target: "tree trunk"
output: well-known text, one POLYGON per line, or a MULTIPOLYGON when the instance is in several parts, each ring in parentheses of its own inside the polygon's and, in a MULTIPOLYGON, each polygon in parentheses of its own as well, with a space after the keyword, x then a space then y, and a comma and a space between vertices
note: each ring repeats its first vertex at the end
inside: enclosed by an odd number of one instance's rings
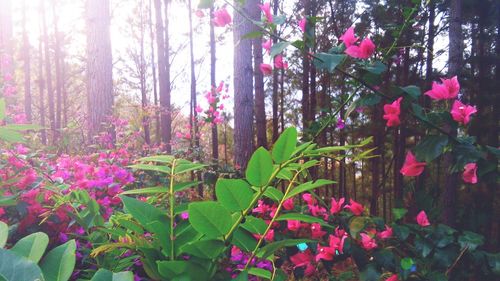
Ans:
MULTIPOLYGON (((234 101, 234 110, 235 114, 234 119, 234 149, 235 165, 244 169, 254 149, 253 140, 254 137, 253 132, 253 85, 252 48, 252 40, 242 38, 253 30, 252 24, 239 13, 237 11, 234 15, 234 21, 233 28, 235 50, 234 51, 234 90, 235 94, 234 101)), ((254 8, 249 0, 242 6, 239 1, 234 0, 233 4, 245 14, 248 14, 254 8)))
POLYGON ((142 112, 143 116, 142 118, 142 122, 144 133, 144 139, 146 144, 149 145, 151 144, 150 129, 150 122, 148 108, 149 103, 147 95, 146 82, 146 78, 147 72, 146 68, 145 51, 145 34, 146 30, 145 20, 144 4, 143 0, 141 0, 140 5, 140 59, 139 68, 140 80, 141 98, 142 112))
POLYGON ((160 103, 162 110, 161 118, 162 134, 162 139, 166 146, 166 152, 170 154, 171 152, 172 121, 171 100, 171 86, 170 67, 171 69, 170 60, 170 53, 169 18, 169 10, 170 0, 164 0, 164 9, 165 13, 164 26, 164 38, 165 46, 164 44, 165 68, 165 77, 159 79, 165 79, 165 90, 162 95, 162 92, 160 88, 160 103))
MULTIPOLYGON (((192 133, 193 133, 192 138, 192 148, 199 148, 198 127, 198 113, 196 110, 197 104, 196 85, 195 64, 194 51, 193 26, 193 22, 192 13, 193 15, 192 6, 192 0, 188 0, 189 24, 189 37, 190 59, 190 68, 191 98, 190 121, 192 133)), ((202 191, 200 195, 202 197, 202 191)))
MULTIPOLYGON (((278 114, 279 98, 278 94, 279 88, 279 74, 278 70, 273 70, 272 91, 272 141, 273 143, 278 139, 279 135, 279 119, 278 114)), ((279 0, 273 0, 273 13, 276 17, 278 13, 279 4, 279 0)), ((277 44, 277 38, 278 34, 275 30, 275 37, 272 38, 273 44, 277 44)))
POLYGON ((160 117, 158 109, 158 90, 157 71, 155 57, 155 50, 154 46, 155 40, 153 24, 153 18, 152 14, 153 6, 152 0, 149 0, 149 25, 150 37, 151 59, 151 66, 153 82, 153 93, 155 109, 155 114, 156 136, 155 134, 157 144, 161 143, 160 124, 160 117))
POLYGON ((50 53, 50 44, 47 25, 46 9, 45 0, 42 0, 42 10, 43 32, 44 43, 45 59, 45 68, 47 91, 48 102, 49 116, 49 123, 51 131, 50 143, 55 144, 56 137, 57 133, 56 134, 55 111, 55 105, 53 88, 52 81, 52 75, 50 53))
MULTIPOLYGON (((43 39, 40 35, 39 41, 38 52, 38 75, 39 97, 39 104, 40 124, 42 128, 41 132, 41 136, 42 142, 45 146, 47 143, 47 134, 45 129, 46 125, 45 104, 44 98, 45 86, 45 82, 43 74, 43 64, 44 66, 43 57, 43 39)), ((39 29, 39 34, 42 34, 43 30, 43 24, 41 20, 41 12, 44 7, 40 6, 39 29)))
POLYGON ((56 132, 55 139, 58 139, 61 131, 62 117, 62 88, 61 59, 61 43, 59 31, 58 26, 58 20, 56 14, 56 10, 55 6, 56 6, 55 0, 52 0, 52 11, 54 30, 55 45, 54 46, 55 57, 54 57, 56 84, 56 99, 55 120, 55 124, 56 132))
POLYGON ((110 11, 109 0, 87 0, 86 7, 87 39, 87 86, 89 125, 90 138, 107 129, 112 134, 114 142, 114 129, 104 128, 103 124, 113 113, 113 97, 112 56, 110 34, 110 11))
MULTIPOLYGON (((310 89, 310 60, 309 56, 310 46, 310 40, 312 39, 307 37, 307 29, 304 35, 304 42, 305 42, 303 54, 302 67, 302 113, 302 125, 305 136, 306 132, 309 126, 310 114, 310 99, 309 95, 310 89)), ((311 0, 304 0, 304 13, 306 17, 311 15, 311 0)), ((309 25, 309 23, 306 24, 306 30, 309 25)))
MULTIPOLYGON (((216 50, 215 33, 213 21, 214 12, 213 5, 210 10, 211 19, 210 24, 210 57, 211 61, 210 68, 210 73, 211 89, 215 97, 215 90, 217 86, 216 83, 216 50)), ((213 121, 211 131, 212 129, 212 157, 216 163, 219 158, 218 145, 219 147, 218 140, 218 128, 217 124, 213 121)))
POLYGON ((28 122, 32 122, 32 106, 31 83, 31 67, 30 46, 26 26, 26 0, 23 0, 22 4, 23 14, 22 27, 23 25, 23 51, 22 55, 24 63, 24 68, 23 66, 24 74, 24 109, 26 116, 28 122))
MULTIPOLYGON (((451 77, 460 74, 460 70, 462 66, 463 46, 462 21, 462 0, 450 0, 450 16, 449 39, 449 59, 448 76, 451 77)), ((458 176, 456 173, 452 173, 446 176, 444 189, 441 200, 443 205, 442 219, 445 224, 453 227, 456 222, 456 208, 458 184, 458 176)), ((444 157, 444 168, 447 172, 453 166, 453 156, 451 153, 447 153, 444 157)), ((452 130, 451 128, 444 128, 453 135, 456 135, 456 130, 452 130)))

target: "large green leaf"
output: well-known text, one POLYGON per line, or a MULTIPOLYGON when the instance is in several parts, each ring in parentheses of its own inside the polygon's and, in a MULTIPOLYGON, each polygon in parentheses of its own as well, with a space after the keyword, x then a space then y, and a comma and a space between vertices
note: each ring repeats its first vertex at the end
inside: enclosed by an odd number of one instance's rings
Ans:
POLYGON ((275 44, 271 47, 270 54, 271 57, 274 57, 279 54, 283 52, 287 47, 291 45, 291 42, 283 41, 282 41, 275 44))
POLYGON ((273 172, 273 162, 270 153, 264 148, 260 146, 254 153, 250 159, 246 171, 246 177, 249 183, 254 186, 262 187, 267 185, 273 172))
POLYGON ((4 121, 2 120, 5 119, 5 115, 6 107, 5 99, 4 98, 0 98, 0 121, 4 121))
POLYGON ((24 139, 22 133, 18 132, 17 131, 8 129, 1 126, 0 127, 0 139, 1 139, 9 143, 17 143, 15 142, 23 143, 24 141, 24 139))
POLYGON ((163 277, 168 278, 165 280, 192 280, 201 281, 208 280, 210 277, 208 273, 203 268, 201 264, 196 263, 189 261, 157 261, 158 270, 163 277))
POLYGON ((275 162, 279 164, 289 160, 296 147, 297 141, 297 131, 295 127, 290 127, 283 132, 275 143, 272 149, 272 156, 275 162))
POLYGON ((21 131, 34 130, 38 130, 42 129, 42 127, 38 125, 34 124, 7 124, 9 125, 5 125, 4 128, 16 131, 21 131))
POLYGON ((181 248, 181 251, 187 254, 198 257, 203 258, 213 259, 219 256, 225 249, 225 245, 223 241, 219 240, 201 240, 197 241, 187 244, 181 248))
POLYGON ((163 194, 168 192, 169 191, 166 187, 160 186, 156 186, 158 187, 151 187, 138 189, 128 190, 121 193, 121 195, 128 195, 147 194, 163 194))
POLYGON ((342 63, 346 56, 344 55, 335 54, 323 53, 316 53, 313 61, 314 65, 319 69, 326 70, 331 73, 333 73, 333 72, 338 65, 342 63))
POLYGON ((11 250, 16 253, 29 259, 36 263, 38 263, 41 258, 45 252, 49 242, 49 238, 46 234, 41 232, 37 232, 29 235, 21 239, 13 246, 11 250))
POLYGON ((198 8, 201 9, 209 9, 213 4, 214 0, 200 0, 199 5, 198 3, 198 8))
POLYGON ((53 249, 45 256, 41 262, 40 266, 46 279, 52 281, 67 281, 71 276, 73 272, 75 265, 76 259, 75 254, 76 248, 76 244, 75 240, 71 240, 53 249))
POLYGON ((134 279, 133 273, 129 271, 115 273, 105 269, 99 269, 90 281, 133 281, 134 279))
POLYGON ((448 137, 443 135, 429 135, 419 142, 415 148, 415 152, 417 160, 420 161, 431 162, 438 157, 443 153, 444 149, 448 143, 448 137))
POLYGON ((165 166, 161 166, 145 164, 134 164, 136 165, 131 165, 128 167, 134 169, 138 170, 149 171, 158 172, 166 174, 170 174, 171 172, 171 171, 170 167, 165 166))
POLYGON ((264 234, 264 233, 268 226, 266 222, 262 219, 253 217, 254 216, 248 216, 245 218, 245 222, 240 226, 243 228, 252 233, 257 234, 264 234))
POLYGON ((8 239, 9 229, 8 230, 8 225, 3 222, 0 221, 0 248, 3 248, 5 245, 8 239))
POLYGON ((160 210, 153 206, 149 204, 130 197, 124 196, 120 196, 127 212, 131 214, 137 221, 149 231, 155 230, 151 228, 151 224, 158 221, 163 220, 165 214, 160 210))
POLYGON ((219 202, 230 211, 234 212, 244 210, 249 207, 250 204, 254 195, 254 193, 251 189, 249 185, 246 181, 239 179, 224 179, 222 178, 217 181, 216 186, 216 195, 219 202))
POLYGON ((253 267, 248 270, 248 272, 251 276, 252 275, 262 278, 270 280, 272 278, 272 274, 270 271, 260 268, 253 267))
POLYGON ((336 182, 329 180, 319 179, 316 181, 310 181, 297 186, 290 191, 285 198, 286 199, 291 198, 303 192, 307 192, 326 185, 335 183, 336 182))
POLYGON ((466 247, 468 247, 468 250, 473 251, 477 249, 480 246, 484 244, 484 236, 481 235, 473 232, 468 231, 464 231, 462 235, 457 239, 459 243, 463 250, 466 247))
POLYGON ((188 210, 189 214, 189 220, 195 230, 207 236, 213 238, 222 236, 228 233, 232 225, 232 221, 230 212, 224 207, 219 203, 211 201, 206 201, 204 202, 196 202, 189 204, 188 210))
POLYGON ((187 161, 187 162, 176 164, 174 169, 174 173, 177 175, 201 169, 206 166, 206 165, 198 163, 194 163, 187 161))
POLYGON ((285 239, 287 240, 283 240, 276 242, 270 243, 263 247, 257 252, 257 256, 263 259, 265 259, 271 255, 278 250, 285 247, 295 246, 299 244, 304 243, 315 242, 315 240, 307 239, 285 239))
POLYGON ((241 227, 240 227, 238 228, 237 228, 233 235, 231 243, 241 249, 247 252, 254 250, 257 244, 257 240, 253 237, 251 233, 241 227))
MULTIPOLYGON (((38 280, 42 281, 45 280, 41 270, 34 262, 11 251, 3 249, 0 249, 0 276, 9 281, 31 281, 38 280)), ((47 281, 52 281, 51 279, 47 279, 47 281)))
POLYGON ((171 164, 175 158, 173 157, 175 156, 167 155, 158 155, 154 156, 149 156, 141 158, 137 161, 144 162, 156 162, 160 163, 171 164))

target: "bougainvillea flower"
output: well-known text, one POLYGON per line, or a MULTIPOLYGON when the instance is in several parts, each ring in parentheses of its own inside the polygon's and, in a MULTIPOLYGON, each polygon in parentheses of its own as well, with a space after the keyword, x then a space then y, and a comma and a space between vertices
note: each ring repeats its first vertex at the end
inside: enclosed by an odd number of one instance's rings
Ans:
POLYGON ((271 7, 270 2, 267 2, 262 5, 259 5, 260 9, 261 9, 265 16, 267 21, 270 23, 274 22, 273 21, 273 15, 271 11, 271 7))
POLYGON ((477 175, 477 164, 475 163, 469 163, 465 165, 464 170, 462 177, 464 181, 464 182, 468 183, 475 184, 478 182, 477 175))
POLYGON ((360 233, 361 239, 361 243, 362 247, 366 250, 371 250, 377 247, 377 244, 375 240, 369 235, 365 233, 360 233))
POLYGON ((377 232, 377 237, 381 239, 387 239, 392 237, 393 235, 393 229, 390 227, 386 225, 384 230, 378 233, 377 232))
POLYGON ((345 200, 345 198, 340 198, 339 201, 336 201, 335 198, 332 197, 331 201, 331 205, 330 212, 332 215, 339 213, 342 209, 342 205, 344 204, 345 200))
POLYGON ((287 69, 288 67, 288 63, 286 62, 284 62, 283 57, 282 55, 277 55, 274 59, 274 64, 275 68, 280 69, 287 69))
POLYGON ((352 199, 350 199, 349 204, 348 204, 343 208, 350 210, 355 216, 359 216, 364 212, 364 208, 363 205, 357 202, 352 199))
POLYGON ((309 205, 317 204, 316 203, 316 199, 309 193, 304 193, 302 196, 303 200, 309 205))
POLYGON ((345 128, 345 121, 341 118, 339 117, 336 124, 336 128, 340 130, 345 128))
POLYGON ((400 110, 401 104, 403 97, 401 97, 396 100, 393 103, 384 105, 384 112, 383 119, 388 121, 387 122, 386 126, 391 127, 397 126, 400 124, 400 120, 399 116, 401 111, 400 110))
POLYGON ((263 75, 271 75, 273 70, 272 66, 268 64, 263 63, 261 64, 260 65, 260 69, 263 75))
POLYGON ((419 212, 416 218, 417 223, 421 226, 424 227, 429 226, 430 224, 430 223, 425 212, 425 211, 421 210, 423 211, 419 212))
POLYGON ((204 16, 204 12, 201 10, 196 10, 195 15, 200 18, 203 18, 204 16))
POLYGON ((299 20, 298 25, 301 31, 304 33, 306 32, 306 28, 307 20, 306 18, 303 18, 299 20))
POLYGON ((313 265, 314 257, 311 251, 307 250, 303 252, 300 252, 292 256, 290 256, 290 261, 294 264, 294 268, 301 267, 306 267, 304 273, 305 276, 310 276, 315 272, 315 268, 313 265))
POLYGON ((323 207, 318 206, 320 205, 312 204, 308 204, 309 211, 311 212, 311 215, 316 217, 324 215, 326 213, 326 209, 323 207))
POLYGON ((355 35, 353 26, 344 31, 346 32, 338 39, 343 42, 347 49, 348 48, 350 47, 359 40, 355 35))
POLYGON ((469 123, 471 115, 477 112, 477 110, 475 106, 468 105, 464 104, 458 100, 455 100, 455 101, 452 106, 451 113, 453 120, 454 120, 459 123, 465 125, 469 123))
POLYGON ((262 44, 262 48, 266 50, 269 55, 272 46, 272 42, 271 39, 267 39, 269 40, 263 42, 262 44))
POLYGON ((312 223, 311 226, 311 237, 314 239, 319 239, 323 237, 326 233, 325 231, 322 231, 321 226, 319 223, 312 223))
POLYGON ((400 173, 404 175, 405 176, 418 176, 424 171, 426 164, 426 162, 418 162, 416 158, 411 151, 407 153, 405 161, 402 168, 401 167, 400 173))
POLYGON ((293 232, 297 231, 302 227, 302 223, 300 221, 296 220, 287 220, 287 226, 288 230, 293 231, 293 232))
POLYGON ((442 83, 433 82, 431 90, 428 91, 423 94, 426 95, 435 100, 452 99, 456 98, 458 95, 459 90, 460 92, 460 86, 456 75, 450 79, 441 79, 442 83))
POLYGON ((397 274, 392 274, 391 276, 386 279, 386 281, 399 281, 397 274))
POLYGON ((293 198, 290 198, 286 200, 283 203, 283 208, 286 210, 293 210, 294 208, 294 203, 293 198))
POLYGON ((231 16, 228 12, 225 7, 224 7, 214 12, 214 17, 213 22, 214 26, 219 27, 224 27, 232 22, 232 20, 231 16))
POLYGON ((346 54, 354 58, 363 59, 367 59, 373 55, 375 51, 376 47, 372 41, 368 37, 361 42, 359 46, 353 45, 347 48, 345 51, 346 54))

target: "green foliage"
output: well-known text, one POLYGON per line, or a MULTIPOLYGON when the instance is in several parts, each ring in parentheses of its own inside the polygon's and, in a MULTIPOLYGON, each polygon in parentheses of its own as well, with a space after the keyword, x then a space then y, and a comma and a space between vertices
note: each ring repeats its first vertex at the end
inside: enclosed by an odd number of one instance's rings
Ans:
POLYGON ((49 242, 49 238, 46 234, 41 232, 37 232, 29 235, 23 238, 16 243, 11 249, 14 252, 21 256, 23 256, 33 261, 34 263, 38 263, 45 252, 49 242))
POLYGON ((56 281, 62 281, 69 280, 73 272, 75 266, 76 258, 75 256, 76 246, 75 240, 70 240, 64 244, 57 247, 51 250, 42 260, 40 265, 46 279, 56 281))
POLYGON ((250 159, 246 171, 246 178, 251 185, 258 187, 263 187, 267 185, 273 172, 273 162, 270 154, 265 148, 259 147, 254 153, 250 159))
POLYGON ((249 207, 253 196, 253 192, 247 182, 243 180, 239 179, 218 179, 216 186, 216 195, 221 204, 229 210, 233 212, 237 211, 241 211, 249 207))
POLYGON ((189 220, 192 225, 194 229, 210 238, 220 237, 228 233, 229 230, 231 229, 232 221, 230 212, 219 203, 215 202, 207 201, 205 202, 195 202, 190 204, 188 209, 189 211, 189 220))
POLYGON ((133 281, 134 279, 133 273, 129 271, 127 272, 121 272, 115 273, 105 269, 99 269, 90 281, 133 281))

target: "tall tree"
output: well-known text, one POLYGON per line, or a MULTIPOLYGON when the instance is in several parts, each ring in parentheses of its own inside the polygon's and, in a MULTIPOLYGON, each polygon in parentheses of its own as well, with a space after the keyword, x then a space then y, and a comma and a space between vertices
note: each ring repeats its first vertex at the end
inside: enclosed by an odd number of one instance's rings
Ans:
MULTIPOLYGON (((0 0, 0 52, 0 56, 7 56, 10 61, 12 61, 13 55, 13 46, 12 37, 13 33, 12 28, 13 28, 12 21, 12 4, 11 0, 0 0)), ((0 74, 4 75, 6 73, 10 73, 12 69, 12 66, 8 66, 4 65, 8 69, 0 69, 0 74)))
POLYGON ((140 48, 138 64, 140 66, 138 67, 139 75, 141 96, 142 114, 143 115, 142 120, 144 136, 145 143, 149 145, 151 143, 150 130, 150 121, 148 113, 148 107, 149 103, 147 95, 146 78, 147 72, 146 68, 145 51, 145 39, 146 27, 145 10, 144 1, 142 0, 139 3, 139 18, 140 16, 139 25, 139 40, 140 48))
POLYGON ((112 115, 114 98, 113 93, 112 56, 110 34, 110 9, 109 0, 87 0, 86 5, 87 43, 87 91, 88 103, 89 125, 90 136, 92 137, 104 129, 102 125, 106 118, 112 115))
MULTIPOLYGON (((267 148, 267 134, 266 121, 265 102, 264 79, 263 74, 260 70, 260 66, 263 62, 262 45, 262 36, 259 36, 253 39, 254 74, 255 88, 255 115, 257 139, 257 146, 261 146, 267 148)), ((248 0, 251 2, 252 8, 250 16, 254 21, 259 21, 261 17, 261 12, 258 5, 262 2, 259 0, 248 0)), ((259 30, 257 26, 254 26, 254 32, 259 30)))
POLYGON ((158 105, 158 90, 157 71, 155 57, 155 46, 154 48, 155 39, 153 23, 153 15, 152 17, 153 5, 152 0, 149 0, 149 11, 148 16, 150 36, 151 60, 151 67, 153 83, 153 96, 155 108, 156 134, 156 142, 158 145, 161 141, 160 126, 160 117, 159 113, 157 109, 158 105))
MULTIPOLYGON (((199 146, 198 128, 198 124, 197 119, 198 119, 197 104, 196 83, 195 64, 194 49, 193 26, 193 21, 192 0, 188 0, 189 26, 189 41, 190 63, 190 91, 191 89, 190 98, 190 121, 192 133, 192 141, 191 143, 193 147, 198 148, 199 146)), ((199 195, 203 195, 201 191, 199 195)))
POLYGON ((171 153, 172 120, 171 99, 171 71, 170 52, 169 17, 169 9, 171 0, 164 0, 164 11, 165 15, 164 22, 164 39, 165 49, 164 47, 165 55, 165 77, 159 79, 165 79, 166 85, 166 90, 163 94, 160 90, 160 103, 162 110, 161 118, 162 134, 162 139, 166 144, 166 149, 167 153, 171 153))
POLYGON ((252 23, 245 18, 242 14, 248 14, 253 9, 251 1, 247 1, 243 5, 239 1, 235 0, 234 5, 238 10, 234 15, 234 22, 233 35, 235 48, 234 53, 234 110, 235 114, 234 119, 234 149, 235 165, 244 169, 253 151, 254 145, 253 141, 254 137, 253 132, 253 82, 252 51, 252 41, 243 37, 253 30, 252 23))
MULTIPOLYGON (((210 19, 211 17, 210 24, 210 72, 211 90, 215 97, 216 81, 216 48, 214 24, 214 8, 212 3, 210 10, 210 19)), ((219 144, 218 137, 218 126, 213 121, 212 126, 212 157, 216 162, 219 158, 219 153, 218 148, 219 144)))
POLYGON ((23 16, 22 22, 23 36, 23 40, 22 55, 24 63, 23 69, 24 73, 24 109, 28 122, 32 122, 32 106, 31 83, 31 65, 30 46, 26 24, 27 20, 26 13, 27 11, 26 0, 23 0, 22 4, 23 16))
POLYGON ((49 37, 47 24, 46 7, 46 1, 42 0, 42 6, 41 13, 42 11, 43 33, 44 48, 45 60, 44 58, 45 66, 45 73, 47 93, 47 98, 49 113, 49 124, 51 132, 50 137, 51 143, 54 144, 56 137, 55 109, 54 96, 52 80, 51 54, 49 37))
POLYGON ((61 66, 62 62, 61 39, 61 34, 59 33, 58 20, 56 10, 57 0, 52 0, 52 10, 54 33, 54 52, 55 56, 54 57, 56 84, 56 102, 55 117, 56 137, 58 136, 61 128, 62 122, 62 93, 63 87, 62 70, 61 66))
POLYGON ((42 37, 43 29, 43 24, 41 19, 41 15, 43 7, 40 3, 39 10, 39 15, 40 15, 38 24, 40 37, 39 35, 38 54, 38 75, 39 97, 39 106, 40 124, 42 128, 41 133, 41 139, 43 144, 47 145, 47 134, 45 128, 46 124, 45 105, 44 97, 45 87, 45 82, 43 72, 44 59, 43 56, 43 35, 42 37))
MULTIPOLYGON (((272 80, 272 137, 273 143, 276 141, 279 135, 279 119, 278 115, 279 99, 279 72, 276 70, 274 70, 272 80)), ((273 0, 273 12, 274 16, 277 16, 279 5, 279 0, 273 0)), ((273 44, 276 44, 278 35, 279 35, 275 29, 275 35, 272 40, 273 40, 273 44)))

